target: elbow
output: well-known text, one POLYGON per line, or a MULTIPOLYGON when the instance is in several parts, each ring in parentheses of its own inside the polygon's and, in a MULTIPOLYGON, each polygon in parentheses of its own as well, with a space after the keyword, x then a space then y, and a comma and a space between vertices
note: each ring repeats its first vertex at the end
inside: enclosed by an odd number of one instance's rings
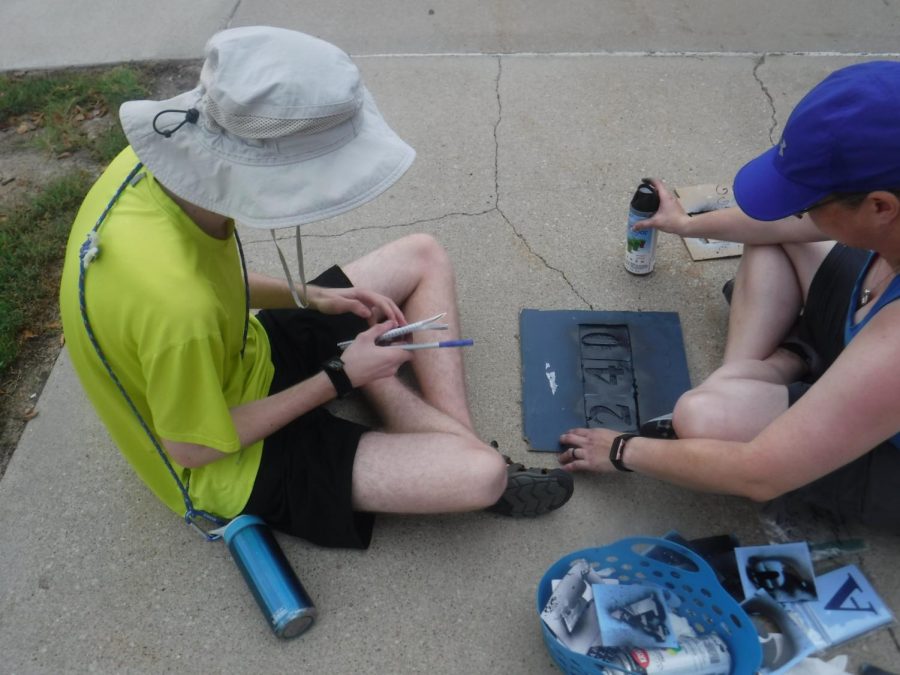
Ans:
POLYGON ((784 485, 784 481, 779 479, 775 472, 768 472, 763 475, 752 475, 745 481, 742 496, 746 497, 757 503, 761 503, 768 502, 779 497, 793 489, 792 487, 784 485))
POLYGON ((189 455, 187 455, 180 457, 173 457, 175 462, 184 468, 189 469, 197 469, 206 464, 206 462, 197 459, 189 455))
POLYGON ((767 482, 755 482, 748 485, 743 495, 756 503, 765 503, 777 498, 787 492, 767 482))
POLYGON ((169 455, 174 462, 180 466, 187 469, 195 469, 202 465, 192 453, 181 450, 174 450, 171 448, 167 448, 169 455))
POLYGON ((736 493, 755 502, 760 503, 768 502, 779 497, 797 486, 790 484, 790 466, 781 462, 779 456, 762 448, 755 442, 752 442, 742 444, 737 454, 738 461, 734 468, 741 479, 737 487, 736 493))
POLYGON ((167 453, 172 460, 181 467, 188 469, 195 469, 204 466, 210 462, 208 455, 209 449, 199 445, 194 444, 168 441, 164 441, 164 445, 167 453))

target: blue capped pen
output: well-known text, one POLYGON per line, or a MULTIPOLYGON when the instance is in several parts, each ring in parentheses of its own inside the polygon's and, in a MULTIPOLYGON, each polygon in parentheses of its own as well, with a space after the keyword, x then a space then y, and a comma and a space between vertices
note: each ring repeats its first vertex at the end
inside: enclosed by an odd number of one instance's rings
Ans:
POLYGON ((437 342, 404 344, 392 345, 386 345, 389 347, 403 349, 409 351, 436 348, 447 348, 471 346, 475 343, 472 339, 459 339, 455 340, 449 340, 437 342))

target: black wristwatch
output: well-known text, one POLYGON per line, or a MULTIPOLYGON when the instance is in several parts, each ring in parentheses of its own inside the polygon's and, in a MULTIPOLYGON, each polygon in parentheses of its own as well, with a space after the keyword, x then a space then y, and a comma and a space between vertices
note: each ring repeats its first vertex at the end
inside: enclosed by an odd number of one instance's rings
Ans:
POLYGON ((322 366, 324 371, 329 378, 336 391, 337 398, 343 399, 353 391, 354 387, 344 369, 344 363, 340 357, 334 356, 325 361, 322 366))
POLYGON ((614 467, 619 471, 628 472, 632 472, 632 470, 627 468, 623 462, 623 457, 626 443, 631 439, 636 437, 636 434, 622 434, 615 438, 611 446, 609 458, 614 467))

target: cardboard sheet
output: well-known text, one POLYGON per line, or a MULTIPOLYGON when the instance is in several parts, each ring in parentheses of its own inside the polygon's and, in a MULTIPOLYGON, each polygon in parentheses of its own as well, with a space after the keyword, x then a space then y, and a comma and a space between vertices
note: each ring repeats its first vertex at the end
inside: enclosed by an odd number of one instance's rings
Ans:
MULTIPOLYGON (((734 206, 736 202, 730 185, 714 184, 702 184, 698 185, 674 188, 673 192, 687 213, 691 215, 734 206)), ((742 255, 744 244, 713 239, 701 238, 682 238, 693 261, 727 257, 734 257, 742 255)))

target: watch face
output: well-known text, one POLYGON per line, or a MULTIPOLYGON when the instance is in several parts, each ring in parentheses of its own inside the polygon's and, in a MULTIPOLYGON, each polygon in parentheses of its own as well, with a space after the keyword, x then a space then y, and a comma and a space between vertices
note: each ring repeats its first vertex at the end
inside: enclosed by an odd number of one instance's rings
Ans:
POLYGON ((344 362, 338 357, 333 357, 324 362, 324 367, 330 370, 335 371, 343 371, 344 362))

